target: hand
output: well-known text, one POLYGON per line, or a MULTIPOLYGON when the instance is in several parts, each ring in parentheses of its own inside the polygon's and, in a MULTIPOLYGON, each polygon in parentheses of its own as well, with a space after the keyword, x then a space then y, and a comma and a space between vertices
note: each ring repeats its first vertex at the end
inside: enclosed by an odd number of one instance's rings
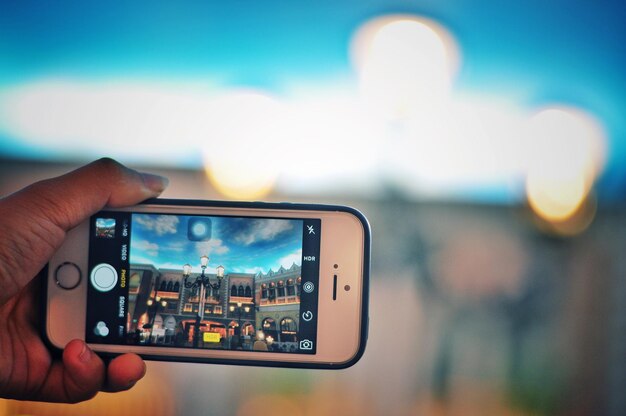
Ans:
POLYGON ((130 389, 145 373, 146 367, 141 358, 134 354, 125 354, 112 359, 107 366, 82 340, 73 340, 65 348, 61 360, 54 360, 40 337, 38 279, 33 279, 63 242, 66 232, 106 206, 117 207, 133 205, 161 193, 167 185, 167 180, 158 176, 142 173, 129 169, 110 159, 101 159, 63 176, 39 182, 0 200, 0 397, 18 399, 63 402, 77 402, 91 398, 99 391, 115 392, 130 389))

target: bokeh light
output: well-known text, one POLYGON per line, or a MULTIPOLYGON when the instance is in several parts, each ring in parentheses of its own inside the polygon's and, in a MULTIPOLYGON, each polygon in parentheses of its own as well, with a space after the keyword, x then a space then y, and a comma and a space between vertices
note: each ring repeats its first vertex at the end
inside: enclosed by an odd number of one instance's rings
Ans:
POLYGON ((558 221, 544 218, 537 214, 533 211, 534 216, 533 221, 539 230, 547 234, 565 237, 572 237, 577 235, 588 229, 595 219, 598 209, 598 203, 596 195, 592 189, 577 207, 567 218, 558 221))
POLYGON ((363 97, 376 113, 392 120, 409 117, 431 108, 443 105, 451 89, 451 81, 458 65, 458 52, 451 35, 437 23, 426 19, 399 15, 375 19, 362 26, 356 34, 352 46, 352 54, 359 76, 360 89, 363 97))
POLYGON ((212 118, 214 125, 208 127, 203 147, 205 170, 212 184, 223 194, 233 199, 250 199, 261 198, 271 191, 279 172, 280 161, 283 156, 283 146, 285 142, 283 125, 285 113, 283 106, 276 100, 258 92, 242 91, 227 94, 214 102, 212 118))
POLYGON ((536 214, 547 221, 554 222, 565 221, 576 212, 587 197, 596 179, 603 169, 604 165, 606 148, 604 131, 598 122, 588 114, 574 108, 556 107, 542 110, 531 119, 528 128, 529 148, 532 153, 529 158, 529 164, 526 182, 526 190, 529 204, 536 214))
POLYGON ((281 190, 301 194, 338 192, 342 193, 348 190, 355 193, 369 194, 376 189, 378 178, 376 178, 378 164, 380 159, 380 146, 385 136, 385 131, 381 123, 371 117, 358 99, 349 93, 321 89, 317 91, 296 91, 283 101, 290 111, 280 123, 286 129, 285 140, 281 147, 280 158, 277 162, 281 170, 281 175, 277 184, 281 190))

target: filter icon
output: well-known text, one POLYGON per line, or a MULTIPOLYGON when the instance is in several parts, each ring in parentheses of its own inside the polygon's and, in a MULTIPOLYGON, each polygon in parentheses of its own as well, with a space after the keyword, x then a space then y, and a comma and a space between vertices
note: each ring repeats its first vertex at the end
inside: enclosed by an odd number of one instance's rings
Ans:
POLYGON ((95 335, 104 337, 108 336, 109 332, 109 329, 104 321, 99 321, 94 329, 94 331, 95 335))

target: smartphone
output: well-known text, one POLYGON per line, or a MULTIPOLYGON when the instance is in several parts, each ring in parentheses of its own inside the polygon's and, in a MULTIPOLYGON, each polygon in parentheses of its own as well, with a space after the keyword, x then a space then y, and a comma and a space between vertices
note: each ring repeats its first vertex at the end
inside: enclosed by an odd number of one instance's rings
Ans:
POLYGON ((44 271, 44 335, 51 346, 60 350, 72 339, 84 339, 93 350, 104 356, 133 352, 147 359, 178 361, 309 368, 344 368, 353 365, 363 354, 367 338, 370 247, 370 230, 366 218, 353 207, 282 203, 245 203, 187 200, 153 199, 131 208, 103 210, 68 232, 64 245, 53 256, 44 271))

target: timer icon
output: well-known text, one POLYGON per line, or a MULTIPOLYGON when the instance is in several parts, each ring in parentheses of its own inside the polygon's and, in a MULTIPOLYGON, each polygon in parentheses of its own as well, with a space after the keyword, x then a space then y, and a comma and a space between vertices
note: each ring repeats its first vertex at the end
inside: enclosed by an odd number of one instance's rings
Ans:
POLYGON ((312 312, 307 310, 308 311, 303 312, 302 315, 302 319, 307 322, 312 320, 313 318, 313 314, 312 312))

